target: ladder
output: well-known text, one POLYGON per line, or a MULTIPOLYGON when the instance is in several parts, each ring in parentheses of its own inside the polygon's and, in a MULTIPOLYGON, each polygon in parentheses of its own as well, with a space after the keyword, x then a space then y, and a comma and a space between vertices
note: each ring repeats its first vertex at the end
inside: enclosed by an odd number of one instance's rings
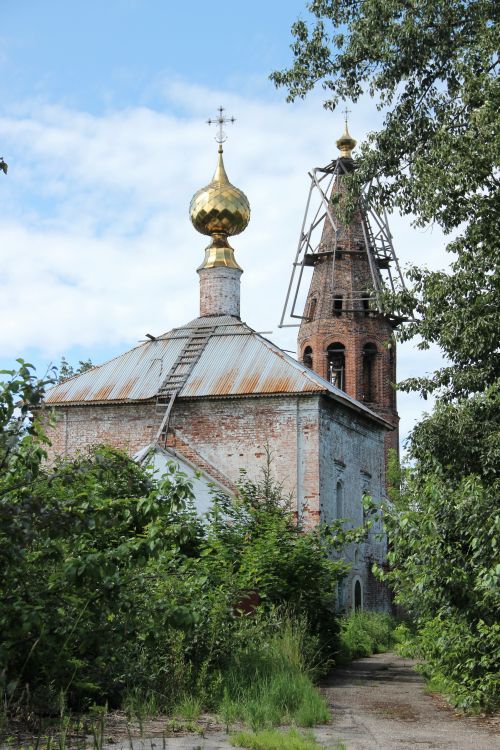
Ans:
POLYGON ((174 362, 170 370, 159 388, 156 399, 156 413, 164 415, 156 435, 155 442, 160 444, 166 442, 170 416, 173 404, 178 394, 185 384, 194 367, 199 360, 210 338, 216 330, 215 326, 205 326, 194 330, 192 334, 174 362))

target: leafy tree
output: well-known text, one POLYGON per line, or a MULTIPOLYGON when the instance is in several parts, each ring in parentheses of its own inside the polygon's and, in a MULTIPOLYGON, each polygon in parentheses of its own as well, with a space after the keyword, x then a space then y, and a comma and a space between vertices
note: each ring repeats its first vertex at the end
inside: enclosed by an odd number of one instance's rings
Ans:
POLYGON ((63 355, 60 362, 59 371, 57 382, 61 383, 75 376, 83 373, 95 367, 90 359, 84 360, 80 360, 77 367, 72 366, 63 355))
MULTIPOLYGON (((500 531, 500 515, 498 504, 500 481, 498 471, 492 472, 488 479, 468 472, 466 464, 459 466, 460 457, 465 458, 466 447, 451 465, 447 463, 450 456, 441 452, 432 458, 426 449, 423 461, 405 470, 399 478, 401 490, 392 490, 392 504, 386 508, 385 522, 390 542, 390 571, 384 576, 396 593, 396 599, 412 617, 416 628, 410 647, 411 652, 427 660, 423 671, 438 683, 457 705, 472 710, 496 710, 499 701, 497 679, 500 666, 500 570, 498 542, 500 531)), ((479 405, 475 403, 468 414, 462 416, 462 425, 454 425, 451 443, 459 444, 458 437, 479 405)), ((489 455, 494 431, 490 428, 483 442, 484 454, 489 455)), ((432 416, 418 428, 436 433, 436 425, 432 416)), ((499 427, 497 423, 495 451, 498 451, 499 427)), ((397 478, 393 478, 393 489, 398 485, 397 478)), ((444 416, 439 407, 438 418, 444 416)))
POLYGON ((372 201, 416 217, 417 226, 435 222, 454 237, 447 247, 453 258, 450 272, 433 272, 415 267, 407 271, 414 288, 391 303, 412 318, 399 334, 404 341, 418 334, 422 339, 421 349, 436 342, 451 362, 429 377, 409 380, 404 387, 420 390, 424 394, 437 389, 450 398, 482 390, 498 379, 500 372, 500 312, 497 301, 500 282, 498 266, 499 236, 498 230, 500 134, 497 114, 500 101, 498 5, 494 0, 422 0, 416 3, 399 0, 312 0, 307 6, 315 18, 314 25, 299 19, 292 28, 294 62, 288 70, 272 73, 274 84, 287 87, 289 100, 304 96, 320 82, 327 93, 325 107, 334 109, 340 101, 356 101, 367 91, 386 113, 382 130, 370 134, 361 148, 351 186, 354 196, 362 183, 373 181, 372 201))

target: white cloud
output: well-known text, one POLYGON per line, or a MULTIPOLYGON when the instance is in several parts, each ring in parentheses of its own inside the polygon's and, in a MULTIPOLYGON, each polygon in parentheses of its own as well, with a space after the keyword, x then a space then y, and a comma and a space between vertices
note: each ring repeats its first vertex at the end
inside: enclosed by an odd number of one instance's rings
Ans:
MULTIPOLYGON (((0 181, 0 197, 4 206, 1 244, 0 315, 10 323, 1 327, 0 344, 3 356, 18 356, 28 349, 38 349, 42 355, 56 360, 73 346, 89 349, 132 345, 147 332, 161 333, 198 315, 198 280, 195 272, 209 239, 197 234, 188 221, 188 205, 194 191, 211 180, 216 160, 216 147, 205 120, 221 101, 237 119, 224 152, 229 178, 248 194, 253 214, 248 230, 232 242, 245 273, 242 278, 242 317, 259 331, 274 330, 273 339, 286 349, 295 350, 296 329, 277 329, 308 191, 307 169, 329 162, 336 152, 335 141, 343 127, 339 116, 324 111, 316 99, 293 106, 191 86, 178 81, 164 86, 165 112, 158 112, 140 106, 98 116, 36 102, 24 104, 0 120, 0 139, 11 163, 8 176, 0 181)), ((393 216, 391 224, 401 263, 426 262, 437 268, 447 264, 442 235, 437 231, 411 230, 408 220, 393 216)), ((365 99, 351 116, 350 129, 359 140, 380 120, 370 101, 365 99)), ((414 374, 437 367, 439 355, 424 356, 407 345, 399 352, 403 370, 414 374)), ((411 400, 410 412, 415 412, 415 397, 402 397, 411 400)), ((403 432, 407 421, 403 412, 403 432)))

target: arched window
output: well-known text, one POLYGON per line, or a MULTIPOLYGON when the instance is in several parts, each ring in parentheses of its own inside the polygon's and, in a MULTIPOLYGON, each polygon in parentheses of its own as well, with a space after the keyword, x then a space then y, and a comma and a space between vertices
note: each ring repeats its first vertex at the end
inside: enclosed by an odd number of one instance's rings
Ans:
POLYGON ((336 519, 342 518, 344 515, 343 488, 343 485, 341 481, 338 481, 336 487, 336 519))
POLYGON ((331 383, 342 390, 345 390, 345 349, 343 345, 339 343, 335 343, 328 346, 327 351, 328 374, 328 378, 331 383))
POLYGON ((361 582, 358 577, 354 582, 354 610, 357 611, 363 609, 363 603, 362 586, 361 582))
POLYGON ((363 400, 365 401, 374 403, 378 400, 377 385, 377 349, 375 345, 371 343, 364 345, 362 354, 363 364, 363 400))
POLYGON ((304 349, 303 356, 303 364, 307 367, 311 369, 312 369, 313 365, 313 356, 312 358, 313 353, 312 349, 309 345, 304 349))

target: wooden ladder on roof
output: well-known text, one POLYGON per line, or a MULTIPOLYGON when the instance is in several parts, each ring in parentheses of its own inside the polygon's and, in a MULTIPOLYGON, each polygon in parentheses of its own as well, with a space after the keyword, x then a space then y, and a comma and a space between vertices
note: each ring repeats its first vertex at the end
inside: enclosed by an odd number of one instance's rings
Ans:
POLYGON ((161 423, 155 438, 155 443, 165 444, 167 436, 170 416, 173 404, 178 394, 184 386, 195 365, 199 360, 210 338, 216 330, 215 326, 205 326, 197 329, 188 339, 186 344, 179 354, 161 385, 158 391, 156 399, 156 413, 163 415, 161 423))

